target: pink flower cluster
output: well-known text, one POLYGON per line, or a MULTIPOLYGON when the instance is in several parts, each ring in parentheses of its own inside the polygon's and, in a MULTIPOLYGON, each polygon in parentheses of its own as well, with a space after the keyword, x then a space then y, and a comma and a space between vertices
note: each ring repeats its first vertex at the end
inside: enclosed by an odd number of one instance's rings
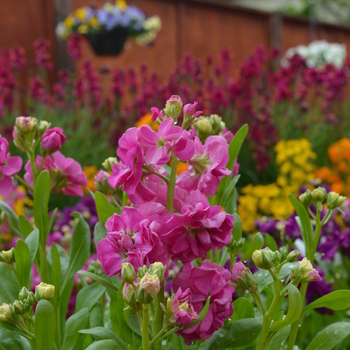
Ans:
POLYGON ((0 195, 2 196, 6 195, 12 186, 12 181, 11 176, 12 176, 19 172, 22 166, 22 160, 19 156, 15 156, 11 157, 9 152, 9 148, 8 141, 0 135, 0 195))
MULTIPOLYGON (((46 157, 43 164, 42 169, 49 171, 51 180, 51 189, 53 192, 62 193, 71 196, 83 196, 83 191, 81 186, 87 186, 88 181, 79 163, 71 158, 67 158, 58 151, 47 157, 46 157)), ((33 174, 30 162, 28 161, 25 166, 26 174, 25 172, 24 179, 31 185, 33 185, 33 174)), ((37 155, 36 162, 36 167, 39 168, 42 161, 42 157, 37 155)))

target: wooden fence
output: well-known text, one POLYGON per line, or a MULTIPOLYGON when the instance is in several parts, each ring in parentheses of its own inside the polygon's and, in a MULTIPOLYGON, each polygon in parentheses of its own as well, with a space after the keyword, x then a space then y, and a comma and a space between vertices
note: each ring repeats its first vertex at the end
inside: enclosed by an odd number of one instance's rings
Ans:
MULTIPOLYGON (((166 77, 169 73, 178 63, 184 52, 192 52, 194 56, 201 59, 209 54, 216 55, 222 47, 227 47, 233 52, 235 65, 241 63, 251 52, 256 45, 262 45, 267 48, 279 48, 283 50, 301 44, 306 44, 315 39, 323 39, 333 42, 345 43, 350 51, 350 28, 322 23, 317 23, 316 27, 307 20, 239 7, 223 0, 128 0, 150 15, 159 15, 162 21, 162 29, 152 47, 139 47, 129 42, 123 53, 117 57, 99 57, 94 54, 87 43, 83 46, 85 59, 91 59, 97 66, 120 67, 136 66, 143 61, 147 61, 152 69, 156 70, 161 77, 166 77)), ((0 23, 0 46, 10 47, 16 45, 21 45, 26 49, 29 59, 33 59, 32 42, 39 37, 44 37, 52 41, 52 53, 56 66, 61 67, 67 65, 63 44, 57 41, 55 37, 55 22, 62 19, 72 10, 80 6, 93 5, 101 6, 105 1, 101 0, 26 0, 24 5, 12 0, 2 0, 2 19, 0 23)))

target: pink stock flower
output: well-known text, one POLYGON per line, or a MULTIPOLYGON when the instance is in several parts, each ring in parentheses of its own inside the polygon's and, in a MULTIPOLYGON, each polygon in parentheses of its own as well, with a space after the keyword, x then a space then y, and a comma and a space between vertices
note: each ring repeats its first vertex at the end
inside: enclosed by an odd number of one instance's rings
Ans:
POLYGON ((198 319, 198 315, 194 310, 193 306, 191 302, 191 290, 188 288, 183 292, 181 287, 179 287, 175 294, 168 300, 167 304, 170 309, 172 313, 172 316, 175 322, 178 326, 182 327, 187 325, 193 321, 198 319))
POLYGON ((11 176, 12 176, 19 172, 22 166, 22 160, 19 156, 15 156, 11 157, 9 152, 9 148, 8 141, 0 135, 0 195, 5 196, 12 187, 12 183, 11 176))
MULTIPOLYGON (((58 151, 47 157, 46 156, 42 169, 46 170, 50 173, 51 183, 51 189, 53 192, 62 193, 71 196, 83 196, 83 191, 81 186, 87 186, 88 181, 79 163, 71 158, 67 158, 58 151)), ((29 160, 25 166, 26 171, 24 178, 29 184, 33 185, 33 175, 31 166, 29 160)), ((39 167, 42 161, 42 157, 37 155, 36 164, 37 168, 39 167)))
POLYGON ((41 139, 43 148, 45 151, 52 152, 58 151, 63 145, 66 140, 66 137, 63 133, 63 129, 56 127, 54 127, 44 132, 41 139))
POLYGON ((198 104, 195 100, 193 104, 186 104, 183 109, 184 116, 185 115, 191 117, 196 118, 202 114, 202 111, 196 111, 196 109, 198 104))
POLYGON ((204 147, 199 139, 196 136, 195 143, 195 154, 189 161, 189 166, 188 171, 182 172, 177 179, 177 185, 182 188, 190 192, 197 189, 208 196, 215 194, 218 188, 220 180, 225 176, 229 176, 232 172, 225 167, 229 160, 228 149, 228 145, 225 139, 221 136, 211 136, 206 139, 204 147))
POLYGON ((181 127, 177 126, 173 126, 173 118, 168 118, 161 123, 159 127, 158 133, 152 130, 149 126, 145 125, 139 128, 137 136, 140 143, 145 151, 145 158, 146 164, 161 165, 168 163, 171 157, 171 153, 181 160, 188 160, 194 155, 194 144, 189 140, 181 127))
POLYGON ((220 206, 215 206, 211 207, 205 196, 197 190, 190 193, 186 198, 187 203, 182 206, 182 215, 174 214, 162 232, 161 239, 170 246, 170 251, 173 259, 181 260, 183 263, 190 262, 199 257, 205 259, 207 252, 211 249, 219 249, 231 242, 231 232, 234 220, 233 216, 221 210, 220 206))
POLYGON ((140 144, 137 139, 137 128, 129 128, 120 139, 118 143, 117 155, 121 161, 114 165, 112 169, 113 173, 108 180, 109 184, 114 188, 124 185, 123 190, 127 192, 129 195, 133 195, 140 180, 143 172, 142 167, 144 164, 143 155, 143 151, 140 144))
POLYGON ((236 288, 229 286, 230 275, 229 271, 218 265, 212 263, 206 259, 199 268, 196 268, 190 263, 184 265, 173 282, 173 288, 175 292, 179 290, 180 286, 185 291, 188 287, 191 291, 191 299, 194 310, 197 314, 202 310, 209 296, 210 296, 210 303, 208 312, 205 318, 201 322, 194 326, 184 330, 178 333, 184 338, 186 344, 189 345, 194 341, 208 339, 217 330, 224 325, 225 320, 232 315, 233 310, 232 303, 232 295, 236 288))
POLYGON ((160 204, 151 202, 137 209, 130 207, 124 207, 121 215, 115 214, 106 221, 107 237, 98 242, 97 247, 97 253, 104 270, 110 277, 121 272, 121 263, 128 262, 136 269, 146 264, 148 266, 152 263, 159 261, 166 265, 168 264, 170 257, 168 249, 161 241, 157 233, 169 218, 171 214, 160 204))
POLYGON ((162 121, 165 116, 163 110, 159 110, 158 108, 154 107, 151 108, 152 114, 152 121, 154 121, 155 122, 159 117, 160 121, 161 119, 162 121))
POLYGON ((239 285, 238 277, 239 277, 244 280, 244 276, 247 269, 245 265, 241 262, 236 262, 233 266, 232 268, 231 281, 235 287, 239 285))

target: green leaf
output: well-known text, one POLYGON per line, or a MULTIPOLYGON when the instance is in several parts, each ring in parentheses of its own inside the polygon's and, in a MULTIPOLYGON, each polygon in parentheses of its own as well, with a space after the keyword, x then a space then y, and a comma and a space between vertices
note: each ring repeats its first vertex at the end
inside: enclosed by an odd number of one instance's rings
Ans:
POLYGON ((22 287, 30 288, 30 283, 29 283, 31 268, 31 255, 28 247, 24 241, 20 240, 18 240, 16 244, 15 251, 16 270, 16 274, 19 284, 19 285, 22 289, 22 287))
POLYGON ((3 349, 8 350, 26 350, 30 349, 30 345, 28 340, 22 336, 19 336, 18 334, 11 330, 3 328, 1 324, 0 329, 0 344, 3 349))
POLYGON ((317 308, 322 308, 324 307, 329 309, 338 311, 340 310, 344 310, 350 308, 350 290, 337 290, 321 297, 308 305, 304 310, 304 312, 317 308))
POLYGON ((54 341, 56 328, 56 317, 54 308, 49 301, 42 299, 37 305, 35 313, 35 321, 34 334, 37 344, 38 350, 51 350, 51 347, 54 341))
POLYGON ((226 209, 227 203, 228 205, 230 201, 233 200, 234 194, 236 189, 236 185, 241 175, 236 175, 235 177, 231 178, 224 194, 223 205, 226 209))
MULTIPOLYGON (((232 171, 235 163, 235 161, 238 155, 244 140, 248 132, 248 126, 249 125, 245 124, 238 130, 230 144, 228 152, 229 152, 229 161, 226 168, 232 171)), ((220 182, 216 196, 216 204, 221 205, 223 201, 224 195, 230 179, 229 177, 224 177, 220 182)))
POLYGON ((18 235, 18 236, 23 237, 20 227, 19 222, 19 220, 16 214, 11 207, 1 200, 0 201, 0 209, 4 212, 8 219, 10 226, 18 235))
POLYGON ((256 233, 256 234, 244 253, 241 259, 241 261, 245 261, 252 256, 253 252, 262 248, 264 244, 264 239, 260 232, 256 233))
POLYGON ((329 350, 333 348, 350 334, 350 323, 346 322, 338 322, 333 324, 332 324, 321 331, 317 334, 309 344, 306 350, 329 350))
POLYGON ((61 270, 60 257, 55 243, 53 243, 51 247, 51 257, 52 261, 51 276, 51 282, 55 287, 55 293, 54 300, 56 304, 60 294, 61 278, 61 270))
POLYGON ((268 247, 273 251, 277 251, 278 249, 277 244, 275 240, 271 235, 267 234, 266 233, 265 238, 266 242, 268 247))
MULTIPOLYGON (((81 330, 80 333, 85 334, 89 334, 100 337, 100 338, 105 339, 113 340, 122 350, 127 350, 127 344, 119 337, 113 332, 108 329, 104 327, 97 327, 89 329, 81 330)), ((98 342, 97 342, 93 344, 100 343, 98 342)))
POLYGON ((289 195, 289 199, 291 203, 299 216, 296 219, 300 229, 303 240, 305 244, 306 252, 306 257, 311 252, 312 248, 312 243, 313 235, 312 228, 310 220, 309 215, 306 209, 293 195, 289 195))
POLYGON ((2 262, 0 262, 0 273, 1 279, 0 298, 2 302, 3 303, 7 303, 9 304, 13 302, 17 299, 18 299, 18 295, 20 290, 18 282, 15 275, 14 274, 8 265, 2 262))
POLYGON ((33 231, 33 227, 32 225, 24 216, 20 215, 19 218, 19 223, 20 229, 22 233, 24 238, 25 238, 33 231))
POLYGON ((47 229, 48 235, 50 232, 55 219, 58 208, 55 208, 52 212, 50 217, 49 220, 47 229))
POLYGON ((94 306, 92 308, 90 312, 90 328, 100 327, 104 327, 104 319, 103 321, 104 315, 103 310, 101 304, 98 302, 96 302, 94 306))
POLYGON ((262 326, 262 322, 254 318, 248 318, 229 323, 222 328, 215 332, 212 337, 206 340, 199 348, 201 350, 219 350, 227 348, 233 348, 250 344, 259 336, 262 326))
POLYGON ((182 337, 177 335, 178 334, 173 334, 173 346, 175 350, 186 350, 186 346, 182 337))
POLYGON ((34 192, 34 219, 36 227, 39 229, 40 235, 40 241, 42 245, 46 242, 46 238, 48 234, 47 230, 49 221, 48 210, 48 206, 50 195, 50 176, 47 170, 43 170, 39 175, 36 181, 34 192))
POLYGON ((95 243, 96 247, 99 241, 107 236, 107 230, 105 226, 102 222, 98 222, 95 226, 94 229, 94 235, 95 243))
POLYGON ((105 292, 106 288, 100 284, 94 283, 95 284, 88 285, 82 288, 79 292, 76 299, 76 310, 78 311, 84 308, 86 308, 90 311, 91 309, 99 299, 105 292))
POLYGON ((26 236, 25 242, 29 249, 30 255, 30 263, 32 264, 34 262, 37 252, 39 244, 39 231, 38 229, 34 229, 30 234, 26 236))
POLYGON ((294 285, 290 284, 288 286, 289 305, 288 312, 286 316, 283 320, 273 322, 272 327, 271 325, 270 331, 277 332, 283 328, 286 327, 291 324, 299 318, 302 308, 302 301, 300 293, 298 289, 294 285))
POLYGON ((108 219, 108 218, 112 216, 116 213, 120 214, 121 211, 117 208, 112 205, 108 200, 105 195, 100 192, 96 191, 98 192, 95 192, 95 200, 96 208, 98 216, 100 222, 105 223, 108 219))
POLYGON ((233 310, 234 310, 231 318, 231 322, 233 322, 240 319, 253 318, 255 317, 255 314, 254 309, 252 304, 248 299, 241 297, 240 297, 233 302, 233 310))
POLYGON ((233 213, 234 219, 235 217, 234 223, 234 227, 232 231, 232 240, 235 241, 239 241, 242 237, 242 221, 240 217, 236 212, 234 215, 233 213))
POLYGON ((102 350, 100 349, 107 350, 116 350, 120 348, 118 344, 118 343, 113 340, 109 339, 110 340, 104 340, 98 341, 90 345, 86 350, 102 350))
POLYGON ((114 285, 105 278, 99 275, 83 270, 78 271, 79 276, 80 275, 86 276, 90 278, 94 281, 100 284, 111 291, 117 294, 118 292, 118 287, 114 285))
POLYGON ((67 271, 65 275, 61 291, 63 293, 67 283, 75 274, 80 268, 84 266, 90 255, 91 245, 91 234, 89 226, 84 219, 80 213, 73 213, 72 216, 80 218, 73 231, 71 245, 69 264, 67 271))
POLYGON ((75 349, 75 346, 79 337, 79 331, 85 328, 87 325, 89 317, 89 311, 86 307, 70 317, 66 322, 65 329, 65 335, 63 343, 61 350, 71 350, 75 349))
POLYGON ((287 327, 282 329, 273 336, 273 337, 266 346, 265 349, 266 350, 281 350, 282 348, 282 346, 287 338, 290 332, 290 326, 287 327))
POLYGON ((129 309, 124 310, 124 317, 126 322, 130 328, 131 329, 137 334, 142 337, 141 330, 137 315, 136 314, 131 308, 127 308, 129 309))

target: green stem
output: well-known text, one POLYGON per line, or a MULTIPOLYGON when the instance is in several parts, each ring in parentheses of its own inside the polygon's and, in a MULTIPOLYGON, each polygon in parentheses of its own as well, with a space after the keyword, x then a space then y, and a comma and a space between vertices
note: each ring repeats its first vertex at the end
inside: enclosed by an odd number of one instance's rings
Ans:
POLYGON ((154 176, 155 175, 159 177, 163 180, 168 184, 169 183, 169 179, 161 174, 157 172, 154 172, 154 176))
POLYGON ((123 192, 122 199, 122 207, 126 206, 127 205, 128 197, 126 192, 123 192))
MULTIPOLYGON (((275 290, 274 297, 271 305, 268 311, 263 317, 263 324, 262 329, 257 347, 257 350, 261 350, 265 349, 266 341, 270 323, 271 325, 272 318, 274 314, 275 310, 279 303, 280 299, 280 281, 275 279, 275 274, 270 271, 269 271, 274 278, 275 282, 274 281, 275 290)), ((280 271, 275 271, 278 272, 280 271)))
MULTIPOLYGON (((161 304, 165 305, 164 299, 165 279, 161 288, 157 296, 156 297, 155 303, 156 307, 154 316, 153 325, 152 323, 153 334, 157 334, 163 329, 164 312, 161 306, 161 304)), ((155 349, 159 349, 161 350, 161 344, 160 346, 159 341, 158 339, 155 343, 155 349)))
POLYGON ((47 258, 46 253, 46 242, 44 241, 45 242, 41 242, 39 246, 40 262, 40 277, 42 282, 46 283, 50 282, 48 280, 47 258))
POLYGON ((168 185, 167 205, 167 209, 172 213, 173 212, 174 198, 174 193, 176 182, 176 171, 177 167, 178 159, 174 156, 172 160, 172 164, 171 173, 168 185))
POLYGON ((167 329, 168 325, 166 324, 160 331, 152 340, 149 345, 149 349, 151 349, 154 344, 160 339, 166 329, 167 329))
POLYGON ((35 156, 34 151, 28 151, 27 154, 28 158, 29 158, 32 170, 33 176, 33 182, 35 188, 35 186, 37 175, 37 170, 35 160, 35 156))
POLYGON ((149 326, 148 317, 148 306, 144 304, 143 306, 142 325, 142 349, 144 350, 148 349, 149 345, 149 335, 148 324, 149 326))
POLYGON ((61 348, 61 329, 60 314, 60 310, 59 301, 58 299, 56 306, 55 305, 56 311, 56 340, 55 342, 58 350, 62 349, 61 348))
POLYGON ((45 159, 46 159, 46 156, 43 156, 42 159, 41 163, 38 169, 37 174, 41 174, 40 173, 43 167, 45 159))
POLYGON ((17 175, 14 175, 14 177, 17 181, 19 183, 25 187, 25 188, 29 190, 33 193, 34 192, 34 188, 27 183, 27 182, 17 175))

